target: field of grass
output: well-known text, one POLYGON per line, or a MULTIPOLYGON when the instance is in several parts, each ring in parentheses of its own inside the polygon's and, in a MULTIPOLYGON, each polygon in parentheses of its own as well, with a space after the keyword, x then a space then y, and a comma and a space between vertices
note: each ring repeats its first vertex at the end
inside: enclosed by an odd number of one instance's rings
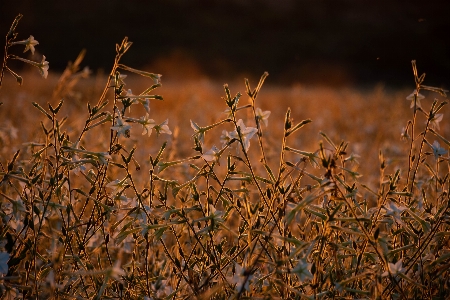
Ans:
POLYGON ((0 92, 0 251, 0 294, 3 299, 193 299, 446 299, 450 285, 449 127, 446 123, 445 90, 425 86, 413 61, 414 79, 411 90, 389 90, 380 85, 364 89, 298 85, 287 87, 272 86, 266 72, 258 83, 234 78, 225 85, 205 79, 164 82, 164 77, 119 64, 123 54, 127 55, 131 44, 125 39, 116 49, 117 55, 109 76, 84 72, 77 61, 63 74, 46 73, 44 62, 35 65, 47 79, 36 76, 39 72, 21 74, 25 83, 20 86, 6 73, 0 92))

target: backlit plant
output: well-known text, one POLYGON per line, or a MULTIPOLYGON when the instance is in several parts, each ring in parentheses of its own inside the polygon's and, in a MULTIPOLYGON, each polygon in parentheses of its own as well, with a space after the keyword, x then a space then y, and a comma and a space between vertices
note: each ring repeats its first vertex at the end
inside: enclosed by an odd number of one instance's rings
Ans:
MULTIPOLYGON (((130 50, 132 44, 126 37, 116 48, 116 57, 102 94, 95 104, 88 103, 82 127, 75 130, 69 126, 70 119, 83 116, 62 116, 63 99, 48 104, 48 108, 32 103, 45 120, 41 125, 41 136, 27 143, 10 158, 2 158, 0 166, 1 231, 0 236, 0 291, 3 299, 27 298, 88 299, 237 299, 241 298, 322 299, 445 299, 450 286, 449 140, 440 133, 440 125, 445 124, 443 109, 448 102, 435 100, 430 104, 420 92, 426 89, 445 97, 445 90, 423 85, 425 75, 418 76, 416 62, 412 62, 416 88, 406 99, 411 101, 412 115, 400 136, 410 145, 403 165, 388 175, 386 157, 380 150, 378 189, 365 185, 355 166, 365 158, 349 151, 349 142, 332 140, 326 133, 320 132, 322 142, 312 151, 297 149, 294 142, 312 120, 294 121, 288 108, 283 122, 268 119, 271 114, 256 103, 268 73, 264 73, 255 89, 245 79, 245 96, 224 85, 223 118, 207 125, 193 119, 185 128, 192 134, 190 155, 181 158, 168 152, 168 143, 161 143, 156 151, 134 148, 133 139, 147 139, 152 133, 174 135, 167 119, 154 116, 150 109, 153 101, 163 99, 153 92, 161 86, 161 75, 139 70, 122 64, 120 58, 130 50), (137 74, 149 79, 149 87, 137 94, 125 85, 129 73, 137 74), (269 149, 264 133, 279 125, 283 125, 283 133, 277 149, 269 149), (278 151, 280 158, 274 161, 267 151, 278 151), (138 151, 144 152, 146 160, 139 159, 138 151), (214 138, 218 144, 214 146, 206 136, 214 138), (241 104, 243 97, 250 99, 247 104, 241 104), (91 143, 93 136, 99 143, 91 143)), ((9 47, 20 45, 33 52, 38 43, 31 35, 27 40, 15 41, 19 15, 7 35, 3 67, 22 84, 22 78, 6 66, 9 59, 17 59, 36 66, 45 78, 48 71, 48 61, 35 62, 9 54, 9 47)), ((68 95, 66 87, 86 72, 77 74, 84 52, 64 73, 53 96, 68 95)))

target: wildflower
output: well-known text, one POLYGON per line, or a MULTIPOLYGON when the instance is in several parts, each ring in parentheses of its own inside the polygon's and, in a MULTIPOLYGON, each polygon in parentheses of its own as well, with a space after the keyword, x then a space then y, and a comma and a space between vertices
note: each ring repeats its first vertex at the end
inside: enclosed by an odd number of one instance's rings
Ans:
POLYGON ((24 53, 30 49, 33 55, 35 51, 35 48, 34 47, 40 43, 36 40, 34 38, 31 34, 30 36, 27 40, 19 41, 11 43, 11 45, 13 45, 20 44, 25 45, 25 50, 23 51, 24 53))
POLYGON ((117 132, 118 137, 123 134, 126 138, 130 137, 130 130, 131 126, 126 122, 123 120, 121 115, 119 111, 118 112, 118 117, 117 115, 116 125, 111 127, 111 131, 112 130, 118 131, 117 132))
POLYGON ((147 114, 139 119, 138 123, 142 125, 143 126, 143 130, 142 135, 148 134, 149 137, 151 134, 151 129, 155 127, 156 125, 155 121, 153 119, 149 119, 149 115, 147 112, 147 114))
POLYGON ((410 101, 411 101, 410 109, 414 107, 414 95, 417 95, 417 99, 415 105, 416 103, 416 107, 421 108, 421 104, 420 100, 424 99, 425 97, 421 94, 416 91, 418 90, 414 90, 408 97, 405 98, 410 101))
POLYGON ((139 98, 138 100, 144 107, 144 108, 148 114, 150 111, 150 106, 149 108, 150 103, 150 99, 146 98, 142 99, 143 98, 139 98))
POLYGON ((153 127, 157 132, 158 136, 161 133, 163 133, 171 135, 172 133, 169 128, 167 124, 168 124, 168 119, 165 120, 165 121, 160 124, 153 127))
POLYGON ((224 214, 223 213, 222 211, 217 211, 214 206, 210 204, 209 207, 209 218, 213 220, 217 223, 223 222, 223 219, 220 217, 224 214))
POLYGON ((48 61, 45 61, 45 57, 44 55, 41 62, 38 66, 39 70, 41 74, 44 78, 47 78, 48 75, 49 63, 48 61))
POLYGON ((311 263, 307 263, 306 259, 302 258, 304 259, 299 260, 298 264, 292 269, 292 273, 295 273, 301 282, 303 282, 308 279, 312 279, 314 277, 313 276, 310 271, 311 267, 311 263))
POLYGON ((218 157, 219 149, 215 146, 213 146, 213 147, 202 155, 202 159, 203 158, 207 161, 211 162, 212 161, 218 161, 219 155, 218 157))
POLYGON ((194 130, 194 135, 192 136, 197 136, 198 139, 200 143, 204 143, 205 129, 199 126, 194 122, 191 120, 190 119, 191 126, 194 130))
POLYGON ((221 135, 220 140, 224 145, 228 144, 232 139, 236 138, 236 132, 229 132, 225 130, 223 130, 221 135))
POLYGON ((403 141, 407 141, 410 137, 410 135, 408 133, 408 128, 406 127, 405 126, 402 130, 401 136, 401 140, 403 141))
POLYGON ((441 148, 439 143, 438 141, 434 141, 433 145, 430 145, 433 151, 433 153, 435 157, 435 159, 437 159, 441 156, 447 153, 447 151, 443 148, 441 148))
POLYGON ((429 120, 431 129, 435 129, 439 130, 440 129, 439 124, 439 122, 441 122, 443 118, 443 114, 436 114, 429 120))
POLYGON ((238 264, 236 262, 235 267, 235 271, 234 275, 231 279, 231 283, 236 285, 236 290, 239 292, 243 291, 243 289, 250 291, 249 285, 249 281, 252 277, 252 275, 251 275, 247 278, 246 270, 238 264), (245 280, 245 285, 244 283, 245 280))
POLYGON ((121 262, 119 259, 114 265, 114 266, 107 271, 107 275, 110 275, 108 276, 117 280, 121 279, 120 278, 120 276, 124 276, 126 274, 124 270, 120 267, 121 262))
POLYGON ((44 55, 40 63, 19 57, 15 56, 12 56, 13 59, 16 59, 22 61, 31 65, 38 68, 39 70, 39 71, 44 78, 47 78, 48 74, 49 64, 49 62, 45 60, 46 58, 44 55))
MULTIPOLYGON (((257 129, 252 127, 246 127, 243 122, 240 118, 236 124, 240 129, 241 136, 242 140, 242 143, 246 152, 247 152, 250 146, 250 140, 257 131, 257 129)), ((236 135, 237 137, 237 132, 236 135)))
POLYGON ((392 263, 388 263, 388 271, 384 272, 382 275, 383 277, 389 275, 387 274, 392 274, 390 275, 395 276, 400 273, 403 273, 405 270, 402 265, 402 259, 401 259, 394 264, 392 263))
POLYGON ((385 206, 386 212, 386 216, 392 216, 395 220, 400 221, 401 221, 401 215, 406 208, 407 207, 402 206, 398 206, 393 202, 391 201, 389 204, 389 208, 386 208, 385 206))
POLYGON ((263 121, 266 127, 268 126, 268 117, 270 116, 271 112, 269 111, 262 111, 261 108, 256 108, 256 111, 255 111, 258 122, 263 121))

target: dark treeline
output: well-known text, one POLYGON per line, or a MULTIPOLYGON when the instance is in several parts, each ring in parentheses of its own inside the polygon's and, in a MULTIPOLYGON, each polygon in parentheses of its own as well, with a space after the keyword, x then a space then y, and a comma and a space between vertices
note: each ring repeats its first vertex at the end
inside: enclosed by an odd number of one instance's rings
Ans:
POLYGON ((428 72, 427 84, 450 87, 450 69, 450 1, 413 1, 407 0, 385 1, 339 0, 269 0, 247 1, 191 0, 125 1, 114 0, 104 1, 81 0, 73 1, 11 1, 1 0, 0 5, 1 18, 0 23, 2 32, 6 33, 14 17, 19 13, 25 15, 18 28, 21 38, 27 38, 30 33, 41 43, 36 49, 48 58, 52 70, 63 70, 68 60, 73 60, 81 49, 87 48, 85 63, 95 70, 100 68, 108 70, 111 66, 114 55, 114 45, 126 36, 135 43, 130 54, 124 58, 129 65, 152 68, 155 73, 166 71, 172 60, 171 70, 179 76, 193 77, 201 74, 219 79, 242 75, 258 78, 263 71, 269 71, 272 82, 289 84, 296 81, 309 82, 326 82, 330 84, 360 84, 382 82, 391 85, 403 85, 412 83, 411 60, 416 58, 420 70, 428 72))

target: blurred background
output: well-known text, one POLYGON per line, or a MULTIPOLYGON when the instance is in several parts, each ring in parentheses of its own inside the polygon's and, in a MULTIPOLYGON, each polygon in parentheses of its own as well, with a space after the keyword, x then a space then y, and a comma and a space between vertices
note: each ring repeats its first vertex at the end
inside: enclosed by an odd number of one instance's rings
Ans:
POLYGON ((26 39, 31 34, 41 43, 36 49, 49 59, 51 71, 62 71, 69 60, 74 60, 81 49, 86 48, 87 54, 84 63, 94 70, 103 69, 109 72, 115 53, 114 45, 127 35, 134 43, 131 55, 125 56, 124 63, 163 74, 165 79, 195 79, 205 77, 224 81, 237 76, 257 79, 265 71, 270 72, 270 82, 289 86, 298 82, 334 86, 361 86, 382 83, 388 86, 399 87, 412 84, 411 60, 418 60, 419 71, 424 70, 430 75, 425 83, 447 88, 450 77, 450 45, 449 41, 450 25, 450 1, 425 1, 407 0, 385 1, 337 0, 281 0, 221 1, 217 0, 95 1, 89 0, 63 1, 1 0, 0 5, 0 29, 5 33, 18 12, 24 15, 18 27, 19 39, 26 39))

